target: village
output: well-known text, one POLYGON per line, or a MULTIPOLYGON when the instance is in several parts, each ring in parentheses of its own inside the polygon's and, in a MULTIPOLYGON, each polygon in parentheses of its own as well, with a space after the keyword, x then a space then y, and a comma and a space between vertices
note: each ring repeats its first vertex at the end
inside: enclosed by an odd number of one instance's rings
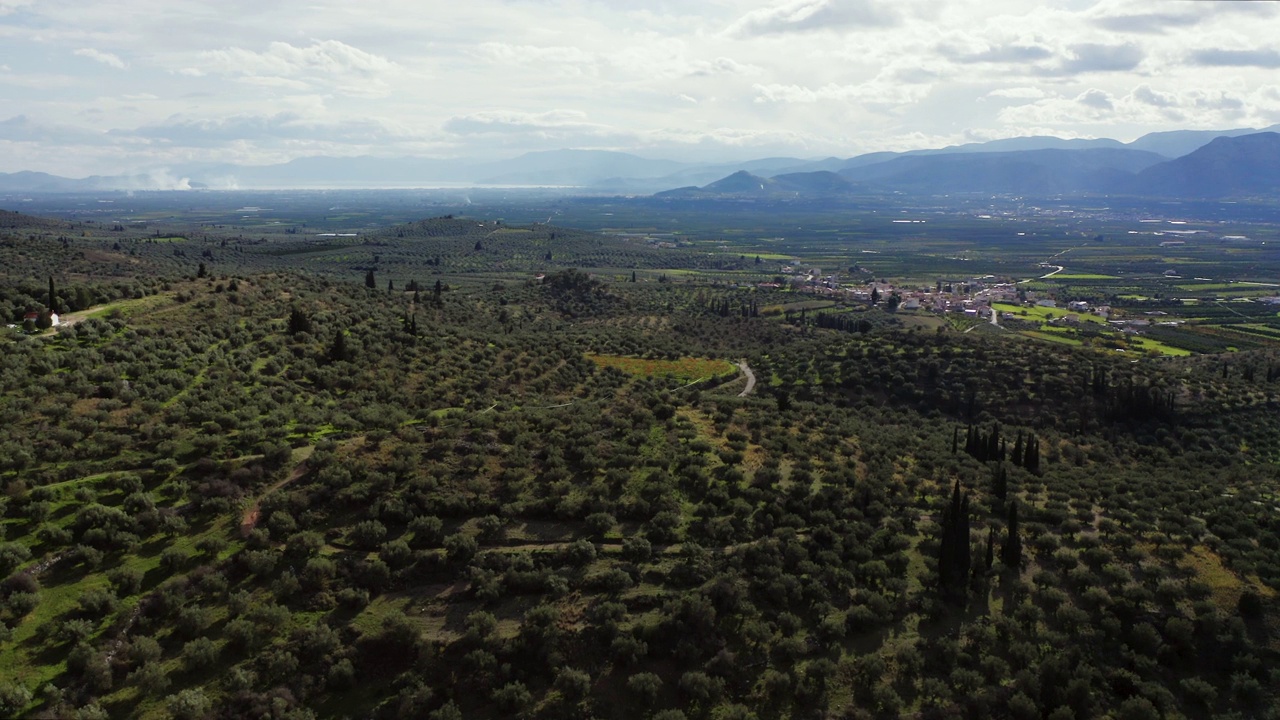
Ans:
POLYGON ((867 303, 891 311, 912 311, 940 314, 958 314, 999 324, 1004 321, 1046 322, 1052 325, 1079 326, 1083 323, 1102 324, 1126 333, 1140 333, 1153 325, 1177 326, 1182 320, 1164 319, 1169 314, 1160 310, 1145 311, 1142 317, 1118 317, 1109 305, 1077 300, 1059 302, 1054 293, 1022 288, 1026 282, 992 275, 962 279, 939 279, 931 286, 896 284, 883 279, 857 284, 846 283, 839 274, 823 273, 822 269, 782 266, 780 275, 771 282, 758 283, 756 287, 772 289, 788 288, 794 291, 839 300, 867 303))

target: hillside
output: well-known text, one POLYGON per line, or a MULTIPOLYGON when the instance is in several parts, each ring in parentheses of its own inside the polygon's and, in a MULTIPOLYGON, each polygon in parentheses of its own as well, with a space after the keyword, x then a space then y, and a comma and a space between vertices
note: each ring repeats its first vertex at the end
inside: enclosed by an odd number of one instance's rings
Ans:
POLYGON ((840 175, 848 179, 918 193, 938 194, 972 192, 1039 195, 1107 191, 1113 174, 1128 175, 1164 161, 1164 157, 1148 152, 1108 148, 1074 150, 1049 149, 990 153, 965 153, 899 157, 885 162, 841 170, 840 175))
POLYGON ((1132 193, 1169 197, 1220 197, 1273 196, 1280 187, 1280 133, 1268 132, 1216 139, 1186 156, 1145 169, 1128 186, 1132 193))
MULTIPOLYGON (((627 241, 559 228, 445 216, 388 228, 369 238, 224 239, 199 226, 149 239, 97 228, 67 239, 0 232, 0 251, 75 258, 120 244, 99 275, 56 276, 58 303, 85 302, 82 321, 42 335, 0 333, 0 715, 42 717, 700 718, 885 717, 1251 717, 1275 708, 1280 649, 1280 464, 1280 358, 1273 349, 1161 360, 939 325, 927 331, 879 308, 676 274, 694 254, 636 253, 656 267, 647 279, 570 269, 601 246, 622 253, 627 241), (542 277, 483 270, 474 252, 520 263, 550 247, 557 261, 542 277), (383 284, 412 255, 446 270, 416 290, 383 284), (365 253, 377 254, 377 283, 359 283, 365 253), (334 242, 313 258, 304 248, 334 242)), ((45 275, 18 263, 1 262, 3 301, 12 313, 47 301, 45 275)), ((709 263, 734 261, 738 254, 700 250, 709 263)))

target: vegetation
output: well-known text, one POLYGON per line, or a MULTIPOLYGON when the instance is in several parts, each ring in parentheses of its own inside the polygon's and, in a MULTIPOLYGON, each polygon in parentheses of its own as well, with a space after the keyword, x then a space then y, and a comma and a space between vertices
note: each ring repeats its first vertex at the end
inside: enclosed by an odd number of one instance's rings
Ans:
POLYGON ((665 248, 582 232, 451 217, 378 231, 375 244, 281 239, 241 243, 207 228, 163 229, 162 244, 109 229, 4 217, 2 302, 17 316, 56 300, 84 318, 43 334, 7 334, 0 372, 0 714, 39 717, 743 717, 995 717, 1044 718, 1274 717, 1280 680, 1280 355, 1265 343, 1227 355, 1152 358, 918 324, 879 308, 793 306, 799 293, 726 282, 720 272, 755 272, 754 253, 665 248), (750 395, 733 364, 742 359, 758 381, 750 395))

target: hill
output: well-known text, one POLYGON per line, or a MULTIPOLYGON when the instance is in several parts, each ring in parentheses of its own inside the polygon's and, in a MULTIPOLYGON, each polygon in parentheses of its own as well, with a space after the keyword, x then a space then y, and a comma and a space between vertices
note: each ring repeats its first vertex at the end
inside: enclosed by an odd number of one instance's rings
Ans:
POLYGON ((1241 197, 1265 195, 1273 196, 1280 188, 1280 133, 1268 132, 1231 137, 1219 137, 1186 156, 1144 169, 1127 187, 1134 194, 1171 197, 1241 197))
MULTIPOLYGON (((509 226, 490 219, 441 217, 385 228, 371 237, 258 238, 212 233, 202 219, 166 238, 92 229, 89 237, 0 231, 0 251, 74 257, 119 245, 104 277, 57 278, 64 293, 89 298, 80 322, 43 335, 0 334, 0 717, 366 718, 783 718, 840 715, 958 717, 1259 717, 1275 706, 1280 655, 1280 521, 1272 510, 1280 487, 1280 423, 1275 414, 1280 358, 1266 350, 1164 361, 941 325, 927 333, 878 308, 685 275, 675 283, 557 267, 541 278, 482 267, 489 242, 506 262, 550 248, 565 264, 625 240, 542 226, 509 226), (451 267, 418 289, 345 280, 332 266, 373 260, 382 281, 415 254, 451 267), (762 380, 752 392, 734 360, 762 380), (300 250, 325 244, 323 263, 300 250)), ((48 278, 7 260, 0 264, 0 295, 11 314, 42 303, 48 278)), ((745 191, 757 180, 748 175, 721 187, 745 191)))
POLYGON ((1218 138, 1255 134, 1259 132, 1273 132, 1280 131, 1280 124, 1260 129, 1245 128, 1226 130, 1183 130, 1155 132, 1144 135, 1127 144, 1129 148, 1154 152, 1170 158, 1179 158, 1203 147, 1218 138))
POLYGON ((839 173, 845 178, 916 193, 945 194, 977 192, 986 193, 1043 195, 1050 194, 1070 194, 1105 191, 1111 187, 1115 175, 1133 173, 1162 162, 1165 158, 1150 152, 1109 148, 1075 150, 1052 149, 987 153, 970 153, 906 156, 875 164, 845 169, 839 173))

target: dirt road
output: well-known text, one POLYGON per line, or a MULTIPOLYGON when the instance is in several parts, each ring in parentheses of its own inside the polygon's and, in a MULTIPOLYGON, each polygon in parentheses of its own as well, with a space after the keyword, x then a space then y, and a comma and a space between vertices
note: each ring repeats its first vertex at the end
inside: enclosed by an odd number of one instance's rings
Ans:
POLYGON ((744 359, 736 363, 740 370, 746 375, 747 381, 745 389, 739 395, 739 397, 747 397, 753 392, 756 384, 756 376, 744 359))

